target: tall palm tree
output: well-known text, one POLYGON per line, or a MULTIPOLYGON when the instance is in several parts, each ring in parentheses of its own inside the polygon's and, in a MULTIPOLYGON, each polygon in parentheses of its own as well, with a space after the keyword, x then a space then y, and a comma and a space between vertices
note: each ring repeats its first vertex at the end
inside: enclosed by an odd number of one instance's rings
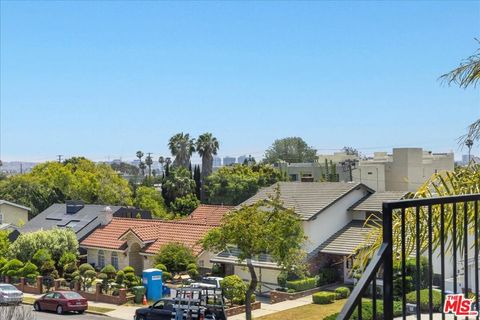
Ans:
POLYGON ((149 153, 145 160, 145 163, 148 168, 148 174, 150 178, 151 176, 151 167, 153 163, 153 160, 150 154, 151 153, 149 153))
MULTIPOLYGON (((466 88, 472 86, 475 88, 480 80, 480 47, 473 55, 469 57, 456 68, 448 73, 441 76, 440 79, 450 85, 453 84, 457 84, 461 88, 466 88)), ((469 126, 468 133, 459 138, 459 144, 464 145, 467 140, 480 140, 480 119, 478 119, 469 126)), ((480 44, 480 40, 476 39, 479 44, 480 44)))
POLYGON ((142 159, 144 155, 145 154, 141 151, 137 151, 136 154, 136 156, 139 160, 139 169, 141 170, 142 174, 143 177, 144 175, 145 165, 143 164, 142 159))
POLYGON ((187 169, 189 165, 191 156, 195 150, 195 143, 194 139, 191 139, 188 133, 186 134, 182 133, 177 134, 170 138, 168 145, 172 154, 175 158, 173 165, 176 166, 183 167, 187 169))
POLYGON ((213 171, 213 156, 216 155, 219 148, 219 143, 217 139, 210 133, 201 134, 197 140, 196 149, 202 159, 201 180, 202 189, 201 190, 201 200, 205 200, 205 194, 203 186, 206 179, 213 171))

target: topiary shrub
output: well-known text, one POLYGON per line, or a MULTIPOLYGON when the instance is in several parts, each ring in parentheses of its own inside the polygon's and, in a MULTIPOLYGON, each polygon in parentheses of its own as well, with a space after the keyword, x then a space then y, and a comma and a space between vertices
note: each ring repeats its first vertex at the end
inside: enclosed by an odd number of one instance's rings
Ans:
POLYGON ((117 271, 113 265, 109 264, 108 264, 103 268, 102 268, 100 272, 106 274, 109 280, 110 279, 114 279, 116 276, 117 271))
POLYGON ((299 280, 287 281, 286 286, 288 289, 292 289, 296 291, 296 292, 303 291, 315 288, 317 283, 316 278, 305 278, 299 280))
POLYGON ((172 279, 172 274, 170 272, 166 271, 165 270, 162 274, 162 280, 164 281, 168 281, 172 279))
POLYGON ((231 275, 224 278, 220 283, 223 293, 224 297, 230 301, 230 305, 233 306, 234 303, 242 305, 245 301, 245 297, 247 286, 243 280, 239 276, 235 275, 231 275))
POLYGON ((157 264, 153 267, 157 269, 158 269, 162 271, 168 271, 165 265, 160 263, 157 264))
POLYGON ((20 276, 19 273, 19 271, 24 265, 20 260, 16 259, 12 259, 5 264, 2 269, 2 273, 7 276, 13 277, 17 277, 20 276))
MULTIPOLYGON (((420 291, 420 308, 421 312, 429 312, 429 291, 428 289, 424 289, 420 291)), ((432 302, 434 311, 440 312, 442 308, 441 301, 442 295, 441 297, 441 292, 437 290, 432 290, 432 302)), ((417 303, 416 296, 416 291, 411 291, 413 292, 409 292, 406 296, 406 299, 407 303, 411 303, 415 304, 417 303)))
POLYGON ((131 273, 135 274, 135 270, 134 268, 130 266, 126 266, 123 270, 125 274, 127 274, 131 273))
POLYGON ((350 289, 346 287, 339 287, 334 290, 336 294, 337 298, 337 299, 341 299, 346 298, 350 295, 350 289))
POLYGON ((191 278, 195 279, 198 278, 199 274, 198 268, 196 263, 190 263, 187 267, 187 272, 191 278))
POLYGON ((115 282, 120 286, 122 286, 124 283, 125 275, 124 271, 120 270, 119 270, 116 275, 115 282))
POLYGON ((329 304, 334 302, 336 294, 333 292, 322 291, 320 292, 315 293, 312 295, 312 299, 314 304, 329 304))
POLYGON ((18 272, 20 277, 31 278, 29 279, 36 278, 39 274, 38 269, 36 265, 30 262, 27 262, 22 268, 18 270, 18 272))

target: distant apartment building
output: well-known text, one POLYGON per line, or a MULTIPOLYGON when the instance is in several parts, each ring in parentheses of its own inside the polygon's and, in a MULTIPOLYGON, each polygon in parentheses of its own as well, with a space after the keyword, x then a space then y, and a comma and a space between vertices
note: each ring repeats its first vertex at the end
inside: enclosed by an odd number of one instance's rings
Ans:
POLYGON ((334 163, 341 163, 350 160, 352 161, 359 160, 359 156, 354 154, 349 154, 344 151, 340 151, 342 152, 335 152, 332 154, 324 154, 318 155, 317 163, 323 164, 326 159, 329 163, 331 161, 334 163))
POLYGON ((429 151, 425 151, 421 148, 393 148, 393 154, 387 154, 387 152, 375 152, 373 157, 360 161, 352 171, 352 175, 353 181, 362 183, 378 192, 391 191, 415 191, 433 174, 437 172, 450 171, 454 169, 454 153, 433 153, 429 151))
POLYGON ((223 158, 223 165, 226 166, 231 165, 236 163, 236 159, 235 157, 231 157, 227 156, 223 158))
POLYGON ((239 156, 237 159, 237 163, 239 164, 243 164, 248 157, 245 155, 241 155, 243 156, 239 156))
POLYGON ((462 158, 461 165, 467 165, 472 161, 476 163, 480 163, 480 157, 477 157, 473 155, 470 155, 470 157, 467 153, 467 155, 462 155, 462 158))
POLYGON ((221 167, 222 165, 222 159, 220 157, 216 156, 214 156, 213 159, 213 167, 221 167))
POLYGON ((289 181, 296 182, 310 182, 333 181, 340 181, 346 182, 350 181, 349 168, 341 164, 328 161, 327 164, 315 162, 313 163, 292 163, 280 162, 274 165, 289 177, 289 181), (334 165, 335 169, 332 169, 334 165))

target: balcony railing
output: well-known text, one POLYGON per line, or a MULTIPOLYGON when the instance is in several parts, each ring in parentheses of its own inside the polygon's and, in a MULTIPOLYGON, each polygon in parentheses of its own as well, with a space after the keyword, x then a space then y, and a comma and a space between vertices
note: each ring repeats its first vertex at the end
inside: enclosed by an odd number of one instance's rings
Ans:
POLYGON ((447 268, 451 264, 453 279, 452 293, 461 293, 468 297, 474 296, 474 308, 479 311, 479 235, 480 231, 479 212, 480 194, 432 198, 383 202, 383 241, 370 261, 337 319, 362 319, 362 298, 368 296, 371 300, 373 319, 384 319, 405 318, 411 313, 407 309, 407 281, 414 281, 416 304, 412 303, 415 317, 420 320, 423 314, 420 307, 421 289, 428 290, 428 298, 427 311, 423 310, 430 320, 435 313, 441 313, 441 318, 445 320, 445 314, 433 307, 433 290, 439 290, 441 294, 441 305, 443 309, 446 293, 446 278, 447 268), (410 257, 414 257, 416 278, 407 278, 406 263, 410 257), (428 258, 428 271, 425 278, 421 277, 421 256, 428 258), (440 260, 436 280, 434 286, 434 259, 440 260), (474 267, 474 278, 469 280, 469 265, 474 267), (381 286, 383 290, 378 291, 380 286, 377 282, 378 273, 383 280, 381 286), (394 275, 394 264, 400 264, 400 271, 394 275), (459 290, 458 278, 464 282, 463 290, 459 290), (396 295, 394 295, 394 276, 396 280, 396 295), (394 301, 398 301, 396 310, 394 313, 394 301), (398 311, 398 304, 401 304, 401 312, 398 311), (398 279, 401 284, 398 289, 398 279))

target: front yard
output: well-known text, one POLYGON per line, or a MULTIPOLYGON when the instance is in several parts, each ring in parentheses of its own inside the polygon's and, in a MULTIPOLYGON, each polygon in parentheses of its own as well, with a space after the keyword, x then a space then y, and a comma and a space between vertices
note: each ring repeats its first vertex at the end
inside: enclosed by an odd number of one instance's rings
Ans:
POLYGON ((332 314, 339 312, 347 300, 346 298, 341 300, 337 300, 330 304, 321 305, 317 304, 311 304, 282 311, 278 312, 268 315, 257 318, 254 320, 276 320, 280 319, 285 320, 320 320, 332 314))

